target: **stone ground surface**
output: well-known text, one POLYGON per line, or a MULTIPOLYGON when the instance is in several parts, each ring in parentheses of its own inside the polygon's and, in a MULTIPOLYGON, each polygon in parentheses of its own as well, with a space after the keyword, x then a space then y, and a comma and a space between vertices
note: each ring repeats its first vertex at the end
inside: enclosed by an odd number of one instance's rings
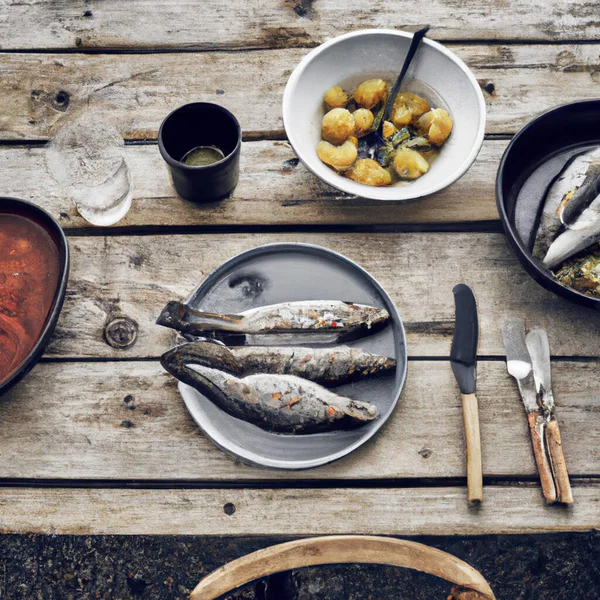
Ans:
MULTIPOLYGON (((97 536, 0 535, 0 600, 66 600, 83 599, 148 600, 185 599, 200 578, 222 564, 249 552, 286 540, 281 538, 207 538, 176 536, 97 536)), ((600 600, 600 531, 588 533, 568 533, 547 535, 491 536, 455 538, 447 537, 411 538, 447 551, 467 561, 486 576, 499 600, 539 600, 565 598, 584 600, 600 600)), ((367 565, 349 565, 307 569, 281 574, 229 596, 229 600, 444 600, 450 587, 446 582, 420 573, 388 567, 367 565)))

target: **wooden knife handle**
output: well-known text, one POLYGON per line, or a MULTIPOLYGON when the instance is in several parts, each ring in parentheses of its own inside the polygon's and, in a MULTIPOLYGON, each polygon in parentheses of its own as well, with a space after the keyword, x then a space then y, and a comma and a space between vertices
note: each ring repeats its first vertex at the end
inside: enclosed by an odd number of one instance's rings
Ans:
POLYGON ((527 414, 533 449, 544 497, 549 505, 557 501, 556 489, 550 465, 545 449, 545 438, 544 434, 545 422, 542 416, 536 412, 532 412, 527 414))
POLYGON ((573 504, 573 500, 571 487, 564 457, 562 449, 562 445, 558 422, 554 417, 546 425, 546 441, 552 470, 554 477, 559 502, 566 504, 573 504))
POLYGON ((468 502, 472 505, 476 505, 483 502, 482 463, 478 408, 478 403, 475 393, 471 394, 462 394, 463 413, 466 439, 467 453, 467 474, 468 502))

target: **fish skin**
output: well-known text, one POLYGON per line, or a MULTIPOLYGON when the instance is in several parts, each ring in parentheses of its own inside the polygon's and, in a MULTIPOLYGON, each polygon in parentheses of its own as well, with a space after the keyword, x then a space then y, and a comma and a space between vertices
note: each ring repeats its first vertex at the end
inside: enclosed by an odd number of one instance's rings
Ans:
POLYGON ((600 158, 590 163, 586 173, 586 177, 571 199, 560 213, 560 217, 561 223, 567 227, 571 227, 583 212, 600 193, 600 158))
POLYGON ((245 376, 264 373, 294 375, 328 387, 340 385, 396 368, 396 361, 391 358, 363 351, 359 348, 344 346, 317 348, 287 346, 277 347, 244 346, 226 348, 221 346, 215 350, 213 342, 199 341, 185 344, 179 347, 180 354, 184 354, 191 363, 202 359, 208 354, 212 356, 216 354, 220 355, 223 366, 219 367, 239 376, 245 376))
POLYGON ((342 336, 361 331, 366 333, 384 326, 389 321, 389 313, 384 309, 339 301, 302 301, 277 304, 254 308, 235 315, 223 315, 198 311, 180 302, 172 301, 167 304, 157 319, 157 324, 176 329, 182 332, 194 335, 202 335, 213 331, 244 334, 332 332, 342 336))
POLYGON ((551 245, 544 259, 544 264, 552 270, 566 260, 600 240, 600 195, 597 196, 582 213, 576 221, 567 229, 557 237, 551 245))
POLYGON ((378 418, 378 411, 374 405, 338 395, 313 382, 290 375, 261 374, 240 378, 224 370, 214 368, 214 364, 221 365, 221 359, 205 359, 205 364, 189 363, 185 352, 176 348, 161 357, 161 363, 165 369, 181 381, 195 388, 217 406, 232 416, 244 420, 270 432, 304 434, 343 429, 352 429, 378 418))
POLYGON ((588 166, 595 160, 600 158, 600 147, 598 147, 573 157, 568 161, 561 172, 551 185, 546 195, 539 226, 536 236, 532 253, 534 257, 543 260, 550 246, 563 226, 560 215, 561 211, 561 205, 567 194, 571 193, 575 194, 578 187, 582 185, 586 177, 588 166))

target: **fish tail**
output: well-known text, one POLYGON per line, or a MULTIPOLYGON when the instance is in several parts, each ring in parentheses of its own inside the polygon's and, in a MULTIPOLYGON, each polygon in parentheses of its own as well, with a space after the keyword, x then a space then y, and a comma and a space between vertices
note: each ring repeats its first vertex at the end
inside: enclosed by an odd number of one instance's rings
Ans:
POLYGON ((173 348, 162 355, 160 360, 163 367, 174 375, 176 370, 179 374, 186 365, 195 364, 223 371, 239 377, 242 373, 242 367, 227 347, 210 342, 190 342, 173 348))
POLYGON ((239 325, 244 318, 238 315, 228 315, 198 311, 179 301, 171 301, 164 307, 156 321, 156 324, 178 330, 185 333, 195 334, 210 331, 223 331, 238 332, 240 328, 239 325))
POLYGON ((185 314, 185 305, 178 301, 170 301, 162 310, 156 321, 156 324, 166 327, 178 329, 177 325, 181 322, 185 314))

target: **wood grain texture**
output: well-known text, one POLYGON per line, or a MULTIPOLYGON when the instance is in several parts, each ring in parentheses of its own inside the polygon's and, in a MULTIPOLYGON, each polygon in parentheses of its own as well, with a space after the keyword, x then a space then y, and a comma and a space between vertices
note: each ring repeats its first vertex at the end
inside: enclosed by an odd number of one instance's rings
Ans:
MULTIPOLYGON (((418 478, 466 478, 466 461, 460 393, 448 362, 410 361, 406 386, 397 408, 379 435, 349 456, 330 465, 299 472, 276 471, 247 466, 231 459, 204 437, 186 409, 176 387, 176 381, 155 362, 113 363, 38 364, 28 377, 1 399, 0 406, 0 478, 157 480, 227 482, 315 479, 320 480, 418 478)), ((537 490, 537 499, 543 503, 532 453, 526 416, 515 385, 501 361, 479 363, 478 394, 484 472, 486 476, 531 478, 537 490)), ((554 362, 553 379, 565 457, 571 476, 600 476, 600 397, 597 387, 598 363, 554 362)))
POLYGON ((556 502, 557 498, 557 491, 551 467, 546 448, 546 440, 544 432, 545 428, 545 423, 541 414, 533 412, 527 414, 533 450, 543 495, 548 504, 552 504, 556 502))
POLYGON ((483 482, 482 480, 483 474, 481 440, 479 420, 478 401, 475 393, 469 394, 461 394, 462 398, 463 416, 466 443, 467 461, 467 476, 468 502, 472 505, 477 505, 483 501, 483 482))
MULTIPOLYGON (((3 55, 0 65, 0 98, 4 107, 0 121, 0 140, 48 139, 62 126, 84 113, 93 113, 100 120, 110 122, 128 139, 154 139, 162 121, 171 110, 191 101, 208 101, 222 104, 237 116, 246 137, 281 134, 283 130, 281 111, 282 94, 289 75, 308 50, 292 49, 278 50, 171 54, 101 55, 16 53, 3 55)), ((561 45, 460 45, 451 47, 474 72, 484 90, 487 106, 487 133, 513 133, 540 112, 560 104, 597 97, 600 72, 598 64, 599 44, 561 45)))
POLYGON ((562 449, 562 443, 558 421, 557 419, 552 419, 547 423, 546 430, 546 440, 557 492, 558 499, 561 503, 568 504, 573 504, 573 499, 572 492, 566 463, 562 449))
MULTIPOLYGON (((498 219, 494 193, 495 175, 507 141, 486 141, 474 165, 458 182, 442 191, 416 202, 406 203, 379 202, 347 195, 328 186, 312 174, 298 161, 289 143, 282 141, 243 142, 239 184, 231 197, 223 202, 197 205, 178 199, 172 185, 167 166, 161 157, 157 145, 127 146, 126 155, 133 182, 133 203, 128 215, 117 225, 130 227, 165 226, 264 225, 387 225, 409 223, 448 223, 472 221, 489 221, 498 219)), ((63 188, 52 178, 45 165, 45 148, 0 147, 0 179, 3 183, 2 194, 32 201, 50 212, 65 229, 91 227, 78 213, 72 200, 66 196, 63 188)))
POLYGON ((42 0, 3 0, 3 17, 0 21, 0 48, 131 48, 135 49, 182 48, 203 50, 301 46, 314 46, 329 38, 358 28, 381 27, 415 30, 428 23, 432 25, 430 36, 435 39, 523 39, 530 40, 597 39, 600 34, 597 17, 597 4, 592 0, 560 1, 529 0, 525 3, 514 0, 507 0, 494 9, 484 0, 462 3, 449 0, 433 0, 416 8, 407 0, 395 2, 374 2, 367 7, 357 0, 264 0, 259 3, 230 2, 225 5, 218 2, 203 2, 201 10, 194 1, 165 0, 150 4, 141 0, 130 0, 126 3, 115 0, 54 0, 50 2, 42 0))
POLYGON ((448 356, 454 324, 453 286, 462 281, 471 286, 478 301, 480 330, 479 354, 505 356, 500 327, 507 318, 524 318, 529 326, 541 326, 548 331, 553 354, 567 356, 600 356, 598 311, 579 307, 541 288, 521 267, 502 234, 413 234, 341 234, 335 233, 290 234, 271 233, 266 234, 227 234, 93 237, 69 237, 72 265, 65 304, 54 336, 47 350, 49 356, 72 357, 157 357, 173 343, 174 332, 154 324, 166 301, 185 298, 212 270, 238 253, 264 244, 282 242, 303 242, 322 246, 344 254, 368 270, 382 284, 398 307, 406 328, 410 356, 448 356), (130 318, 138 330, 137 343, 127 350, 118 350, 108 346, 103 337, 105 325, 117 317, 130 318))
POLYGON ((282 490, 265 489, 177 490, 89 489, 52 489, 0 488, 0 530, 4 533, 174 535, 291 535, 364 534, 406 535, 466 535, 590 530, 600 525, 600 495, 598 486, 576 487, 577 502, 570 510, 548 506, 539 500, 537 489, 513 487, 489 487, 486 491, 486 501, 476 512, 467 506, 465 490, 458 488, 404 489, 304 489, 282 490))
POLYGON ((475 590, 480 593, 479 600, 496 600, 485 578, 475 569, 455 556, 435 548, 411 541, 371 536, 326 536, 293 541, 262 549, 223 565, 201 580, 190 595, 190 600, 213 600, 245 584, 260 578, 287 570, 326 564, 362 563, 383 564, 413 569, 435 575, 469 590, 475 590))

